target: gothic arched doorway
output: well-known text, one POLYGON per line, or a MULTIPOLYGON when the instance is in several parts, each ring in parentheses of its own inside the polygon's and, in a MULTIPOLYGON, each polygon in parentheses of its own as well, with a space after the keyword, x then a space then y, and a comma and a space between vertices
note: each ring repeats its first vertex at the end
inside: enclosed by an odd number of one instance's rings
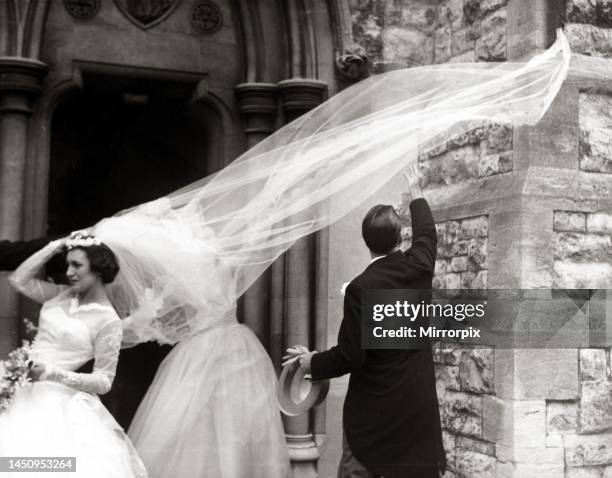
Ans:
MULTIPOLYGON (((96 76, 86 76, 83 92, 69 97, 59 105, 52 118, 49 182, 48 231, 50 235, 67 233, 88 226, 121 210, 162 196, 212 172, 217 161, 211 157, 211 119, 206 107, 190 101, 190 90, 184 86, 159 82, 96 76)), ((150 343, 122 351, 113 390, 102 398, 119 423, 127 428, 162 359, 171 348, 150 343)), ((58 261, 47 270, 56 280, 63 280, 64 266, 58 261)), ((83 371, 91 369, 91 364, 85 364, 83 371)))

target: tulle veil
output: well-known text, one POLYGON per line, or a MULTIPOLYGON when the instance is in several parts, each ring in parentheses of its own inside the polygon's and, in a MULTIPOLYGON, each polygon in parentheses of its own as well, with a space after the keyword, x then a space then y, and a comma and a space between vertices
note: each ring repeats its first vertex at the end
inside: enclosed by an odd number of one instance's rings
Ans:
POLYGON ((567 75, 571 56, 568 42, 560 30, 556 41, 549 49, 524 62, 445 64, 397 70, 374 76, 349 87, 264 140, 217 173, 160 199, 122 212, 95 225, 91 232, 109 246, 119 258, 121 272, 109 290, 113 303, 122 316, 131 315, 126 325, 126 345, 152 340, 172 344, 213 323, 233 309, 238 298, 270 264, 300 238, 328 226, 379 190, 389 179, 418 158, 419 152, 442 145, 446 140, 484 122, 530 125, 537 123, 550 106, 567 75))

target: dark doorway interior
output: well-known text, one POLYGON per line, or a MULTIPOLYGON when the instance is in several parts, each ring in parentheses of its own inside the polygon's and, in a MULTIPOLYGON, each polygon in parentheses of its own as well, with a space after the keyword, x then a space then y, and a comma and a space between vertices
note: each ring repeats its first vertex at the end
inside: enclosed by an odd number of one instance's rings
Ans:
MULTIPOLYGON (((208 170, 206 123, 197 108, 188 101, 190 91, 185 87, 150 81, 127 80, 98 76, 85 76, 84 81, 84 92, 66 99, 58 108, 53 116, 49 189, 48 231, 49 235, 64 234, 88 226, 123 209, 160 197, 206 175, 208 170)), ((138 405, 151 382, 159 364, 171 347, 148 343, 122 351, 113 390, 101 399, 126 430, 138 405)), ((64 281, 64 262, 59 258, 49 266, 48 274, 58 281, 64 281)), ((81 371, 91 370, 91 364, 87 364, 81 371)))

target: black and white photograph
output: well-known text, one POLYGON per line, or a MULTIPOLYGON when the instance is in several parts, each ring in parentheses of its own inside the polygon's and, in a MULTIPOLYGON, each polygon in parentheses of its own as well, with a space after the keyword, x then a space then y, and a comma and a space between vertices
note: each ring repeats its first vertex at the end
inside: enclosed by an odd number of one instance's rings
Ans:
POLYGON ((612 478, 612 0, 0 0, 0 478, 53 477, 80 478, 612 478))

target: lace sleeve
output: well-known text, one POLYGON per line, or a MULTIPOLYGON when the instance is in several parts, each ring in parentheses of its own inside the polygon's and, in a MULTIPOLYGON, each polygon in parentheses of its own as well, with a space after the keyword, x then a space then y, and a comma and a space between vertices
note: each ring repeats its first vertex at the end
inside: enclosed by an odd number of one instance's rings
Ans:
POLYGON ((19 266, 18 269, 9 276, 9 280, 12 286, 21 293, 33 300, 40 303, 44 303, 57 295, 65 289, 65 286, 58 285, 51 282, 40 280, 35 277, 48 260, 61 250, 63 244, 61 240, 57 240, 51 242, 46 246, 30 257, 19 266))
POLYGON ((122 335, 122 327, 121 320, 113 320, 101 328, 96 336, 94 346, 95 361, 92 373, 80 373, 61 369, 53 367, 48 367, 45 373, 41 375, 40 379, 59 382, 70 387, 86 392, 102 395, 110 391, 115 375, 121 345, 122 335))

